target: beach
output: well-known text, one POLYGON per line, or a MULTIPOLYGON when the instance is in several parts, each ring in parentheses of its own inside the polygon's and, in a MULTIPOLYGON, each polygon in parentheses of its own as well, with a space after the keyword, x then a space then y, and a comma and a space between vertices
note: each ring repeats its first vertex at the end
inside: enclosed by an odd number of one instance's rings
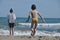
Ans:
POLYGON ((10 36, 9 33, 9 26, 7 24, 6 18, 1 17, 0 20, 0 40, 60 40, 60 18, 46 18, 46 22, 48 23, 45 24, 41 23, 40 18, 39 21, 38 25, 36 29, 36 33, 34 37, 31 37, 31 30, 30 32, 31 28, 30 30, 31 26, 31 23, 26 23, 23 21, 27 19, 25 18, 17 18, 17 22, 15 27, 14 28, 14 36, 10 36), (2 20, 2 21, 1 22, 1 20, 2 20), (52 21, 51 22, 51 20, 52 20, 52 21))
POLYGON ((0 40, 60 40, 60 37, 58 36, 52 37, 54 36, 32 36, 34 37, 28 36, 4 36, 0 35, 0 40))

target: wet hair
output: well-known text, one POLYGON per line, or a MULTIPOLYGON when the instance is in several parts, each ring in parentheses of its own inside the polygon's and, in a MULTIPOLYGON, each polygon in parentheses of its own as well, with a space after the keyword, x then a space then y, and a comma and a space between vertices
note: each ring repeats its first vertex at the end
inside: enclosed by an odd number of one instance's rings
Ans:
POLYGON ((34 4, 32 4, 31 9, 34 10, 36 9, 36 5, 34 4))
POLYGON ((14 12, 13 11, 12 7, 10 10, 10 13, 14 12))

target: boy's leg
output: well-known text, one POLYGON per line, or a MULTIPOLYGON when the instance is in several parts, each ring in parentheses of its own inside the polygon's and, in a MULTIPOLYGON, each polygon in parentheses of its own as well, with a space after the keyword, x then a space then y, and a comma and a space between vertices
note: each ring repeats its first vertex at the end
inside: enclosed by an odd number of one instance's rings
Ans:
POLYGON ((33 36, 33 29, 34 23, 32 21, 31 26, 31 33, 32 31, 31 36, 33 36))
POLYGON ((37 23, 35 23, 33 30, 34 28, 34 36, 36 32, 37 23))
POLYGON ((34 23, 32 21, 31 24, 31 30, 33 27, 34 23))
POLYGON ((10 36, 11 34, 11 27, 10 29, 10 36))
POLYGON ((10 29, 12 30, 12 35, 14 35, 14 28, 10 29))
POLYGON ((31 32, 33 29, 34 23, 32 21, 31 26, 31 32))
POLYGON ((12 28, 11 26, 12 34, 13 36, 14 34, 14 23, 12 23, 12 28))
POLYGON ((9 23, 10 33, 11 36, 11 23, 9 23))

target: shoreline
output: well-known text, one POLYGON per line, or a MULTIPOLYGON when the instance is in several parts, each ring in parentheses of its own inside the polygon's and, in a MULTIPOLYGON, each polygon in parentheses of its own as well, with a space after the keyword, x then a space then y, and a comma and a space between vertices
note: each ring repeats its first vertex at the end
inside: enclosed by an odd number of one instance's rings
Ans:
POLYGON ((51 36, 32 36, 34 37, 30 36, 9 36, 11 35, 7 36, 4 36, 0 35, 0 40, 60 40, 60 37, 58 36, 53 37, 51 36))

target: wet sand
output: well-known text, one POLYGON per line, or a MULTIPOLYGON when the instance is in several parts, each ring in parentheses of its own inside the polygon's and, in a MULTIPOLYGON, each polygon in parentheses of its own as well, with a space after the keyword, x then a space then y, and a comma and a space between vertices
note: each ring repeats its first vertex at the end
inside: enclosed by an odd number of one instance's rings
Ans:
POLYGON ((0 40, 60 40, 60 37, 56 36, 55 37, 49 36, 33 36, 35 37, 29 36, 1 36, 0 34, 0 40))

